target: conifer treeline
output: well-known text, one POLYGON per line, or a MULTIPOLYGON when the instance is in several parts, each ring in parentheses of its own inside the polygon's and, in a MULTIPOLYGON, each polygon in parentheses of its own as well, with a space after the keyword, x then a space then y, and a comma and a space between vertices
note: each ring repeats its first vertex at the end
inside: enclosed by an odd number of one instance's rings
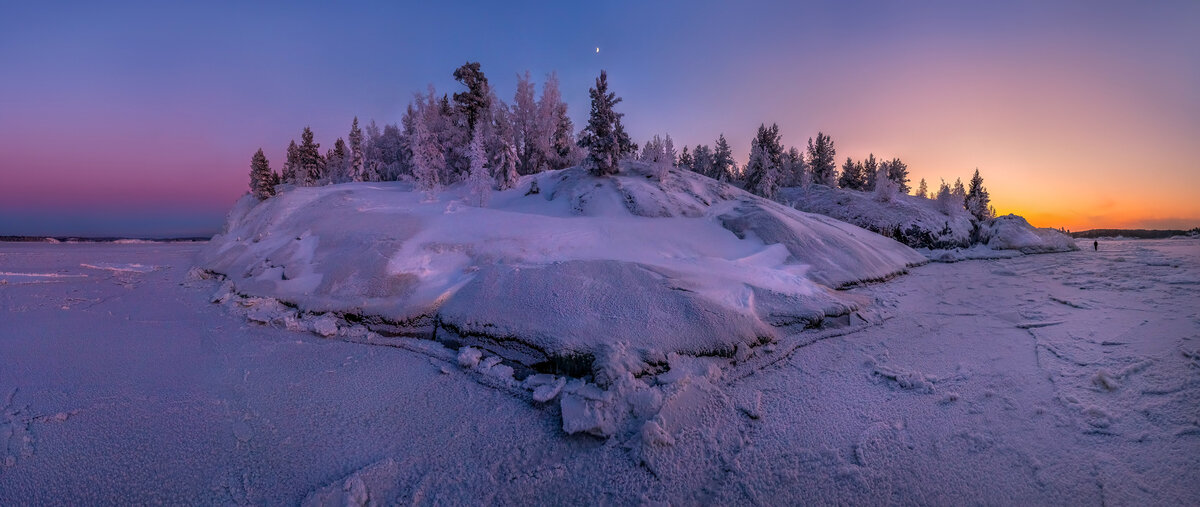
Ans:
MULTIPOLYGON (((638 155, 638 145, 630 139, 615 108, 622 99, 608 89, 607 74, 602 70, 589 92, 592 103, 588 122, 576 138, 555 74, 548 75, 538 100, 529 72, 519 76, 512 106, 497 98, 478 62, 468 62, 454 71, 453 77, 467 89, 456 94, 438 96, 431 84, 426 94, 416 94, 399 123, 378 127, 373 120, 367 127, 365 137, 355 117, 348 135, 349 145, 341 137, 322 156, 310 128, 304 127, 300 143, 290 142, 281 175, 272 172, 261 149, 252 158, 250 191, 261 200, 271 196, 279 183, 309 186, 343 182, 413 180, 419 190, 432 194, 443 185, 466 181, 479 204, 485 204, 490 190, 512 188, 520 175, 565 168, 582 162, 597 177, 618 173, 621 159, 637 158, 659 168, 661 177, 669 167, 681 167, 718 180, 734 183, 757 195, 773 199, 780 187, 820 185, 874 193, 882 202, 910 191, 908 165, 898 158, 878 161, 873 153, 859 162, 847 156, 839 171, 833 139, 822 131, 808 140, 806 150, 784 146, 778 124, 758 126, 745 167, 738 167, 723 133, 713 146, 699 145, 676 152, 671 136, 653 136, 638 155)), ((959 178, 952 187, 943 180, 936 193, 931 193, 923 178, 917 186, 916 197, 935 199, 945 213, 964 208, 980 221, 996 215, 977 168, 967 190, 959 178)))

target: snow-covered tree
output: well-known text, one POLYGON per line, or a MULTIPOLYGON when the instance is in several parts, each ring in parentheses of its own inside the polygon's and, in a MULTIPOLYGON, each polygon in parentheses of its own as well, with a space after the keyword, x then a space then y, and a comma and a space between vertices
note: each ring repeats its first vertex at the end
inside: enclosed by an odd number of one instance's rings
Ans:
POLYGON ((950 215, 956 207, 955 199, 952 190, 943 178, 936 196, 936 201, 941 212, 946 215, 950 215))
POLYGON ((541 162, 538 158, 538 110, 535 98, 535 90, 530 74, 527 70, 523 75, 518 74, 518 81, 512 109, 512 119, 519 158, 518 170, 520 174, 531 174, 538 171, 538 167, 541 162))
POLYGON ((773 198, 777 189, 780 172, 778 165, 772 160, 768 150, 761 145, 756 143, 752 146, 747 167, 747 190, 755 194, 768 198, 773 198))
POLYGON ((302 133, 302 141, 297 150, 297 156, 299 167, 299 172, 300 184, 304 186, 314 186, 323 180, 325 161, 319 151, 319 144, 314 142, 314 135, 311 129, 306 126, 302 133))
POLYGON ((349 165, 350 161, 349 156, 349 150, 343 139, 339 137, 335 142, 334 147, 327 151, 325 157, 325 169, 323 173, 322 183, 327 184, 348 181, 349 165))
POLYGON ((262 149, 261 148, 252 156, 250 176, 250 193, 260 200, 264 200, 276 194, 275 193, 274 187, 278 182, 278 177, 271 169, 262 149))
POLYGON ((714 150, 712 172, 711 177, 720 181, 731 181, 735 165, 731 149, 722 132, 716 142, 714 150))
POLYGON ((815 141, 810 137, 807 150, 814 183, 830 186, 834 186, 837 180, 836 153, 832 139, 827 135, 819 132, 815 141))
POLYGON ((664 153, 667 157, 672 165, 690 169, 693 163, 693 158, 686 145, 683 147, 682 151, 677 154, 674 149, 672 140, 668 134, 665 143, 664 153))
POLYGON ((476 124, 470 145, 469 155, 471 162, 468 179, 468 184, 473 204, 481 207, 486 206, 490 198, 493 182, 493 177, 488 166, 482 122, 476 124))
POLYGON ((298 185, 302 182, 300 174, 299 149, 294 140, 291 140, 286 151, 286 161, 283 168, 281 178, 283 182, 298 185))
POLYGON ((865 190, 867 185, 867 176, 865 173, 865 168, 863 162, 855 162, 848 156, 843 164, 841 174, 838 183, 840 187, 852 190, 865 190))
POLYGON ((886 168, 881 165, 877 170, 876 179, 876 184, 874 190, 874 194, 877 201, 884 202, 890 202, 899 191, 899 186, 896 182, 889 178, 886 172, 886 168))
POLYGON ((897 158, 893 158, 890 162, 886 162, 881 166, 886 166, 888 170, 887 174, 890 179, 895 182, 900 193, 906 194, 910 191, 907 165, 897 158))
POLYGON ((695 172, 710 177, 716 177, 713 170, 714 163, 712 149, 706 145, 697 145, 693 151, 693 162, 690 169, 695 172))
POLYGON ((778 125, 774 124, 769 128, 761 123, 751 144, 751 156, 746 166, 745 189, 755 194, 769 198, 774 196, 776 190, 781 181, 781 176, 783 157, 783 148, 779 131, 778 125))
POLYGON ((994 213, 990 205, 990 197, 988 191, 983 185, 983 180, 977 167, 968 188, 965 200, 965 207, 977 220, 982 221, 987 220, 994 217, 994 213))
POLYGON ((957 178, 952 188, 952 194, 958 201, 959 205, 965 208, 966 189, 961 181, 961 178, 957 178))
POLYGON ((426 199, 433 200, 441 185, 441 176, 445 167, 445 159, 444 152, 436 133, 431 131, 428 124, 435 113, 419 115, 414 124, 413 141, 414 175, 417 189, 426 192, 426 199))
POLYGON ((609 92, 608 88, 606 72, 602 70, 594 88, 589 89, 591 100, 591 110, 588 123, 579 137, 578 145, 589 150, 585 162, 592 173, 599 176, 618 173, 619 169, 619 160, 637 151, 637 147, 625 132, 620 120, 623 115, 614 110, 615 105, 622 101, 613 92, 609 92))
POLYGON ((925 198, 929 198, 928 190, 926 182, 923 177, 919 182, 916 194, 917 197, 925 198))
POLYGON ((364 181, 363 174, 365 159, 363 131, 359 128, 357 116, 355 116, 353 120, 351 129, 349 133, 350 162, 349 181, 364 181))
POLYGON ((538 102, 538 121, 539 141, 538 150, 547 169, 556 170, 572 166, 578 163, 578 151, 575 144, 574 125, 567 113, 567 104, 562 101, 558 78, 555 73, 550 73, 543 85, 541 97, 538 102))
POLYGON ((867 191, 873 191, 875 187, 875 179, 878 173, 879 163, 872 153, 863 161, 863 173, 866 179, 865 184, 863 189, 867 191))
POLYGON ((514 128, 512 122, 512 114, 508 106, 501 101, 497 100, 493 102, 493 129, 491 153, 491 164, 498 189, 505 190, 515 187, 519 178, 518 168, 519 158, 516 146, 514 128))
POLYGON ((792 146, 784 153, 782 157, 781 177, 780 186, 795 186, 799 185, 804 173, 807 171, 807 165, 801 152, 797 148, 792 146))

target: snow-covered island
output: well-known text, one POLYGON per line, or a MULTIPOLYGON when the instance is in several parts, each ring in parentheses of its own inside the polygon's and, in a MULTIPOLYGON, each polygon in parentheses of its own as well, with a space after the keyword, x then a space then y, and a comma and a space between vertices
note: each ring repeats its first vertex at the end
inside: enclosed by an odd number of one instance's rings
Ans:
POLYGON ((399 125, 358 127, 323 156, 307 127, 278 175, 260 150, 251 158, 251 191, 230 210, 224 229, 206 243, 0 244, 0 397, 0 504, 85 503, 376 505, 405 503, 498 504, 1095 504, 1200 504, 1200 318, 1200 240, 1103 241, 1082 250, 1062 231, 1035 228, 1018 215, 996 216, 981 176, 909 194, 907 167, 900 159, 847 161, 837 171, 832 138, 820 132, 805 152, 784 148, 777 126, 760 125, 745 166, 735 165, 725 139, 676 153, 671 136, 655 136, 638 149, 623 129, 603 72, 591 92, 593 114, 577 138, 551 75, 538 101, 526 74, 511 107, 495 97, 476 63, 453 74, 468 89, 454 97, 419 94, 399 125))

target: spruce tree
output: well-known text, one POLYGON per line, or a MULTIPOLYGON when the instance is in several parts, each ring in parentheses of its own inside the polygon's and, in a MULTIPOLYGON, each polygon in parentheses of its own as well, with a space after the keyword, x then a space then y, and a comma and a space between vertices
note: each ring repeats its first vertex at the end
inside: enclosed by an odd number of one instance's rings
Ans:
POLYGON ((619 163, 622 158, 635 152, 637 147, 625 132, 620 120, 623 115, 614 110, 615 105, 622 101, 614 92, 609 92, 608 88, 606 72, 602 70, 594 88, 589 89, 591 100, 591 110, 588 123, 581 134, 578 143, 580 147, 589 150, 585 161, 593 175, 601 176, 619 173, 619 163))
POLYGON ((732 176, 735 164, 732 155, 732 151, 723 134, 720 134, 715 146, 713 157, 713 164, 711 177, 720 181, 729 181, 732 176))
POLYGON ((770 198, 774 196, 775 191, 781 180, 780 173, 782 168, 783 150, 780 134, 777 123, 768 128, 765 124, 761 124, 752 142, 751 154, 746 170, 745 189, 757 195, 770 198))
POLYGON ((866 186, 867 178, 864 172, 864 164, 860 162, 855 162, 848 156, 842 167, 842 172, 838 183, 840 187, 852 190, 865 190, 866 186))
POLYGON ((965 201, 966 208, 978 221, 984 221, 994 217, 994 213, 990 205, 990 197, 988 191, 983 185, 983 180, 977 167, 970 182, 965 201))
POLYGON ((814 183, 829 186, 834 186, 837 179, 837 171, 835 159, 836 153, 832 139, 819 131, 815 143, 810 137, 807 150, 814 183))
POLYGON ((693 151, 693 162, 690 170, 709 177, 715 177, 713 170, 713 156, 711 148, 706 145, 697 145, 693 151))
POLYGON ((262 149, 261 148, 252 156, 250 176, 250 193, 260 200, 264 200, 276 194, 273 186, 277 183, 277 177, 271 169, 262 149))
POLYGON ((286 161, 282 171, 282 182, 297 185, 301 183, 300 172, 299 149, 294 140, 291 140, 286 151, 286 161))
POLYGON ((349 181, 348 175, 348 171, 350 160, 349 150, 342 138, 338 137, 333 148, 327 151, 325 158, 325 167, 323 181, 325 183, 337 183, 349 181))
POLYGON ((918 197, 925 198, 929 198, 927 184, 923 177, 919 182, 916 195, 918 197))
POLYGON ((523 75, 518 75, 518 81, 512 109, 512 118, 519 159, 518 170, 520 174, 531 174, 538 171, 540 164, 538 148, 538 110, 535 98, 535 92, 530 73, 526 71, 523 75))
POLYGON ((353 120, 351 129, 349 133, 349 144, 351 155, 349 181, 353 181, 357 182, 364 181, 363 173, 365 160, 363 132, 359 127, 356 115, 353 120))
POLYGON ((688 147, 685 145, 679 154, 677 162, 671 164, 686 169, 691 170, 694 163, 694 156, 688 151, 688 147))
POLYGON ((302 133, 302 143, 298 146, 297 155, 299 166, 299 173, 297 176, 301 179, 299 183, 304 186, 313 186, 323 179, 324 165, 324 160, 319 151, 319 144, 314 142, 314 135, 310 128, 306 126, 302 133))

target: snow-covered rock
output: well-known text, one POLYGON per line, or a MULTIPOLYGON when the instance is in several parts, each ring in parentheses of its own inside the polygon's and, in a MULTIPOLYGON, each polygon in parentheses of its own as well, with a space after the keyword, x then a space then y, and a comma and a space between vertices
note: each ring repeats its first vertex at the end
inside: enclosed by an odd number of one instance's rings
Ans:
POLYGON ((780 189, 778 200, 804 211, 829 216, 864 228, 895 239, 914 248, 940 249, 965 248, 973 243, 972 233, 973 229, 972 216, 964 209, 943 213, 935 200, 904 194, 896 194, 886 203, 876 199, 874 193, 849 190, 821 185, 812 185, 808 188, 792 187, 780 189))
POLYGON ((290 189, 262 203, 247 196, 232 209, 224 232, 213 239, 199 257, 200 267, 226 275, 238 294, 277 299, 308 313, 333 312, 357 316, 370 327, 479 347, 514 362, 574 375, 591 374, 595 363, 610 364, 619 354, 623 372, 663 360, 667 353, 732 356, 738 348, 773 341, 779 326, 814 325, 827 316, 844 315, 861 308, 866 301, 832 289, 893 276, 926 261, 919 253, 895 241, 838 220, 799 211, 687 171, 671 170, 661 182, 646 165, 635 163, 614 177, 595 177, 578 168, 526 176, 514 190, 495 192, 488 208, 464 205, 465 186, 449 187, 431 200, 405 183, 358 183, 290 189), (523 190, 536 181, 542 192, 527 196, 523 190))
POLYGON ((993 249, 1016 250, 1026 253, 1043 253, 1073 251, 1079 249, 1072 237, 1056 229, 1032 227, 1022 216, 1011 215, 1001 216, 987 222, 980 230, 980 240, 993 249))
POLYGON ((870 192, 863 192, 812 184, 809 188, 792 187, 780 189, 778 200, 801 210, 835 218, 895 239, 924 253, 929 259, 940 262, 952 262, 969 259, 985 259, 1009 257, 1016 254, 993 254, 980 249, 979 244, 995 251, 1012 251, 1024 253, 1064 252, 1078 249, 1070 237, 1058 230, 1032 227, 1024 218, 1014 215, 1001 216, 984 222, 977 222, 965 209, 951 210, 948 214, 943 211, 936 200, 903 194, 896 195, 886 202, 881 202, 870 192))

